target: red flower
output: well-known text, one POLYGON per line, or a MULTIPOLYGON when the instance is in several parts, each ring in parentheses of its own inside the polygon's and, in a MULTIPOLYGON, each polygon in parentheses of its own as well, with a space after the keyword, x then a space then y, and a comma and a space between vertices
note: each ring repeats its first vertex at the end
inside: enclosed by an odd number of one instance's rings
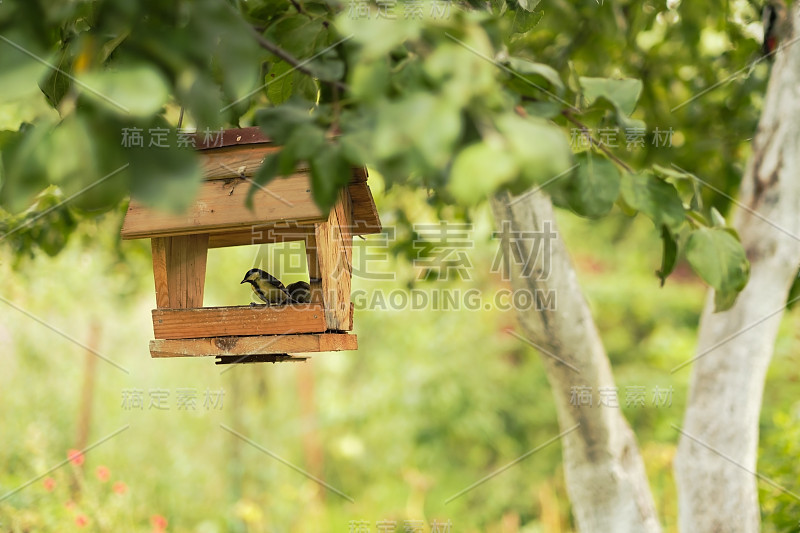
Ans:
POLYGON ((84 527, 89 524, 89 520, 87 516, 82 514, 78 514, 75 519, 75 522, 78 527, 84 527))
POLYGON ((50 492, 54 489, 56 484, 55 480, 51 477, 48 477, 43 480, 43 484, 46 491, 50 492))
POLYGON ((67 453, 68 458, 70 462, 77 466, 83 465, 85 458, 83 454, 80 450, 74 449, 70 449, 67 453))
POLYGON ((109 480, 110 476, 110 470, 106 467, 102 465, 97 467, 96 472, 96 476, 101 482, 105 482, 109 480))
POLYGON ((127 487, 125 483, 120 481, 118 481, 113 484, 112 489, 113 492, 119 494, 123 494, 127 491, 127 487))
POLYGON ((153 531, 157 533, 164 532, 168 524, 167 519, 160 515, 151 515, 151 522, 153 526, 153 531))

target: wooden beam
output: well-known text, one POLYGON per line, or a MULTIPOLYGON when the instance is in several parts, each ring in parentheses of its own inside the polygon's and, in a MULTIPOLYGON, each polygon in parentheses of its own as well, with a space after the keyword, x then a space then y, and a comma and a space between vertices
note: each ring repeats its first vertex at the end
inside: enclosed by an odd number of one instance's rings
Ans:
POLYGON ((155 358, 180 357, 225 356, 236 356, 290 353, 307 353, 358 350, 357 336, 353 334, 299 334, 293 335, 253 336, 203 338, 180 340, 157 339, 150 342, 151 356, 155 358))
POLYGON ((124 221, 121 233, 123 239, 170 236, 201 233, 229 233, 236 230, 246 231, 253 226, 285 221, 304 222, 325 220, 310 194, 310 183, 308 174, 296 174, 288 178, 275 180, 267 187, 257 191, 253 198, 253 210, 248 209, 244 204, 251 182, 241 178, 205 181, 201 184, 194 203, 186 212, 178 214, 147 208, 132 198, 124 221))
POLYGON ((296 304, 277 306, 254 306, 214 307, 187 309, 156 309, 152 310, 155 339, 185 339, 209 337, 267 335, 307 333, 323 333, 328 329, 322 304, 296 304))
POLYGON ((269 244, 281 242, 304 241, 309 235, 313 236, 315 232, 314 224, 305 224, 283 223, 285 224, 253 226, 244 231, 211 234, 209 238, 209 248, 215 248, 246 245, 269 244))
POLYGON ((207 259, 208 239, 208 234, 199 234, 186 236, 159 238, 154 238, 151 243, 153 258, 153 266, 156 297, 156 304, 158 308, 177 308, 181 309, 197 307, 202 307, 207 259))

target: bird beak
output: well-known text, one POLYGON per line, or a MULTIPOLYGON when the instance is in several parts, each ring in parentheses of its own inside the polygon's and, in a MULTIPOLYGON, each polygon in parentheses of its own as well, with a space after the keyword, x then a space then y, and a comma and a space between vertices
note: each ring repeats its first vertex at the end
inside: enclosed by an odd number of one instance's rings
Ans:
POLYGON ((248 279, 245 279, 241 281, 240 284, 242 284, 248 281, 246 280, 248 279))

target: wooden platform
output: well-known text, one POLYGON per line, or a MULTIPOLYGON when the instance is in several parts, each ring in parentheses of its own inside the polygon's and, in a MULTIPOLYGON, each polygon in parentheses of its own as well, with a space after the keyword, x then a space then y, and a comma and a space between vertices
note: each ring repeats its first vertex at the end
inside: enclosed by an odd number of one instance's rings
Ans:
POLYGON ((150 350, 152 358, 191 357, 208 356, 212 357, 229 356, 238 356, 327 352, 349 350, 357 350, 357 335, 344 333, 324 333, 322 334, 278 335, 202 338, 183 340, 157 339, 150 342, 150 350))
POLYGON ((162 308, 152 310, 155 339, 189 339, 211 337, 269 335, 307 333, 324 333, 327 329, 323 304, 296 304, 281 306, 258 306, 214 307, 179 309, 162 308))

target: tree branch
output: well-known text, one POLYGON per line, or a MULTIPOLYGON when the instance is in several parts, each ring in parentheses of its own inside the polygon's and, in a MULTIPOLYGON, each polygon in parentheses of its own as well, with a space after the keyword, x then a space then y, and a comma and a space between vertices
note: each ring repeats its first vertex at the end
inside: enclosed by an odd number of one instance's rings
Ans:
POLYGON ((325 80, 321 79, 301 61, 297 59, 288 52, 264 37, 253 28, 252 33, 259 45, 263 48, 292 66, 296 70, 311 77, 334 86, 344 91, 348 91, 349 87, 340 81, 336 80, 325 80))
POLYGON ((576 125, 590 143, 605 154, 618 165, 629 173, 634 173, 634 170, 630 166, 617 156, 606 146, 600 141, 593 138, 589 129, 587 126, 574 117, 570 111, 566 109, 562 111, 562 115, 570 122, 576 125))

